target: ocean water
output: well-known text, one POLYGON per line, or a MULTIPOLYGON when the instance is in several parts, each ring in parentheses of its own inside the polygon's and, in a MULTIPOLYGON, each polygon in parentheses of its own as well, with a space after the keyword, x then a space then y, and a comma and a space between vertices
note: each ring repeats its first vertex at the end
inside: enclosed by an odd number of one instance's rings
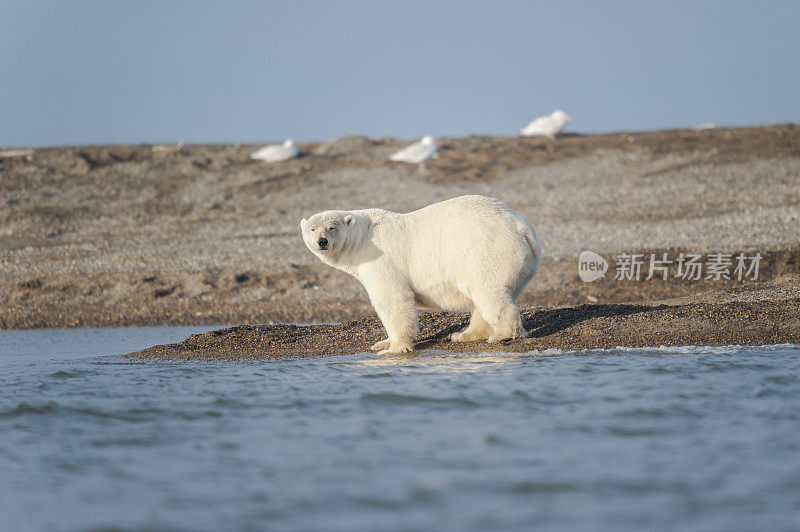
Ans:
POLYGON ((18 331, 0 331, 0 530, 425 530, 800 530, 800 346, 635 349, 466 356, 424 351, 419 357, 382 358, 365 353, 335 358, 249 363, 136 363, 119 355, 149 345, 177 340, 204 329, 195 327, 18 331))

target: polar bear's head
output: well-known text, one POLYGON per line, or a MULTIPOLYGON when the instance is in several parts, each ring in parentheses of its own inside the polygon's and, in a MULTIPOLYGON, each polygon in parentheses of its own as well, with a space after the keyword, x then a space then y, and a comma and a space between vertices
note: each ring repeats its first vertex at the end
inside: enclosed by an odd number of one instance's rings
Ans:
POLYGON ((308 220, 302 219, 300 223, 304 241, 307 247, 318 256, 336 256, 347 239, 350 228, 354 225, 355 221, 354 215, 345 211, 327 211, 311 216, 308 220))

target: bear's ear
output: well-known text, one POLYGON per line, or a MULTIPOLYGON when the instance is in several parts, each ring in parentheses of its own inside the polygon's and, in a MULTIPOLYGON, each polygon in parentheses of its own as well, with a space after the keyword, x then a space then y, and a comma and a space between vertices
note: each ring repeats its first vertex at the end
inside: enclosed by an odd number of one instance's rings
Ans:
POLYGON ((348 215, 344 217, 344 222, 347 226, 351 226, 354 222, 354 218, 352 215, 348 215))
POLYGON ((300 223, 301 231, 304 231, 307 221, 305 218, 303 218, 300 223))

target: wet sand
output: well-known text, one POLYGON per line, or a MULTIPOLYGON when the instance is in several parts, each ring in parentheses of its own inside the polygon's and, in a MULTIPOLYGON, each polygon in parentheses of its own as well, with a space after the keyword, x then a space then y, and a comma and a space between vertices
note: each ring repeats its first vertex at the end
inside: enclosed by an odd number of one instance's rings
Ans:
MULTIPOLYGON (((351 277, 321 264, 304 248, 299 233, 299 219, 327 208, 385 208, 403 213, 459 194, 478 193, 501 198, 528 218, 537 229, 545 254, 542 268, 521 299, 529 329, 539 330, 539 318, 560 316, 558 308, 603 309, 614 324, 629 324, 639 316, 655 317, 674 308, 642 313, 614 313, 619 304, 641 305, 718 290, 732 290, 761 285, 800 271, 800 127, 784 125, 699 131, 681 130, 565 136, 557 139, 477 137, 440 139, 440 157, 429 162, 429 173, 420 175, 415 166, 388 162, 387 155, 406 143, 398 139, 350 137, 301 145, 298 159, 270 165, 247 158, 258 145, 104 146, 45 148, 21 155, 0 157, 0 328, 83 327, 96 326, 340 322, 354 319, 367 325, 373 313, 363 288, 351 277), (667 279, 614 280, 614 262, 621 253, 663 254, 699 253, 707 260, 710 253, 761 253, 759 280, 667 279), (584 284, 577 276, 577 259, 582 250, 594 250, 611 263, 605 279, 584 284)), ((536 341, 567 341, 554 331, 536 341)), ((465 318, 449 316, 442 331, 465 318)), ((602 317, 594 316, 575 323, 582 328, 602 317)), ((374 327, 370 337, 378 339, 383 330, 374 327)))

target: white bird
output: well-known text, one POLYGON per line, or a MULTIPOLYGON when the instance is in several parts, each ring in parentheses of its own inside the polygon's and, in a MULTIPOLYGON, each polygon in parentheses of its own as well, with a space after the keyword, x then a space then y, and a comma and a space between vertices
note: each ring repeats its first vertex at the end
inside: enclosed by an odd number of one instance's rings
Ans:
POLYGON ((437 152, 437 146, 435 138, 431 136, 424 136, 421 140, 402 149, 393 154, 389 157, 391 161, 414 163, 419 163, 420 172, 425 172, 426 168, 425 161, 433 157, 437 152))
POLYGON ((696 131, 715 129, 718 127, 715 123, 711 122, 706 122, 708 123, 703 123, 693 127, 692 129, 696 131))
POLYGON ((550 138, 555 138, 563 129, 566 123, 571 120, 570 116, 560 110, 555 110, 552 114, 539 117, 535 119, 520 131, 520 135, 528 137, 533 136, 546 136, 550 138))
POLYGON ((292 139, 288 139, 281 144, 274 144, 265 146, 250 154, 251 159, 267 162, 278 162, 287 160, 298 156, 298 150, 296 144, 292 139))

